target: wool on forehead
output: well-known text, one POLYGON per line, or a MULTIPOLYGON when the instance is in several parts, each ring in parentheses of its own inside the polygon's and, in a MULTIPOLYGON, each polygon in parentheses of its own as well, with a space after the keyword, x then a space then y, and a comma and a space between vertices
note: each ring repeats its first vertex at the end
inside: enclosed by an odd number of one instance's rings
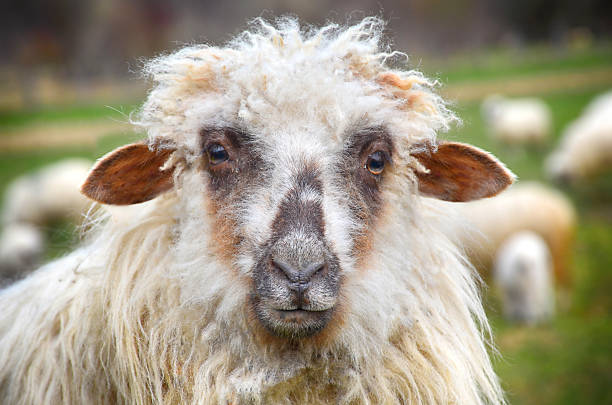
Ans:
POLYGON ((202 128, 231 126, 243 128, 257 136, 297 137, 305 135, 326 143, 340 143, 355 127, 384 126, 395 136, 404 138, 410 143, 434 138, 436 131, 447 129, 450 122, 456 119, 433 89, 436 83, 427 79, 419 72, 406 68, 407 58, 405 54, 391 50, 383 37, 384 23, 380 18, 369 17, 355 25, 346 27, 332 24, 319 28, 301 27, 296 19, 285 17, 270 23, 258 18, 251 23, 251 27, 222 47, 203 45, 188 46, 174 53, 156 58, 146 65, 145 72, 155 83, 135 122, 146 130, 152 143, 171 143, 188 153, 198 150, 198 135, 202 128))

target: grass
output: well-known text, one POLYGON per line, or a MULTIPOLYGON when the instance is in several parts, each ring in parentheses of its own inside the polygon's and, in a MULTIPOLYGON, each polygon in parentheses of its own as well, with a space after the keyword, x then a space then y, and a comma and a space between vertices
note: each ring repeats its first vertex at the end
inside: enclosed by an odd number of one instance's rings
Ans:
POLYGON ((531 328, 523 328, 505 325, 497 327, 498 342, 503 356, 495 362, 495 367, 501 378, 511 403, 528 405, 545 404, 612 404, 612 392, 609 387, 609 379, 612 374, 612 365, 609 354, 612 350, 612 330, 609 319, 598 317, 584 319, 580 317, 561 316, 550 325, 531 328))
MULTIPOLYGON (((487 306, 501 355, 494 363, 512 404, 611 404, 612 398, 612 287, 612 176, 602 176, 581 186, 564 190, 576 205, 579 215, 573 270, 573 284, 566 304, 560 308, 558 316, 549 324, 533 328, 517 327, 506 323, 500 316, 499 304, 493 294, 488 297, 487 306)), ((511 149, 496 143, 488 137, 480 113, 478 103, 465 103, 454 106, 465 124, 443 137, 475 144, 493 152, 523 180, 546 181, 542 172, 543 160, 553 148, 562 129, 579 115, 588 102, 604 89, 587 89, 569 92, 560 90, 542 97, 551 107, 554 118, 554 139, 539 149, 511 149)), ((612 53, 609 47, 568 54, 533 47, 517 57, 517 52, 498 52, 474 57, 470 55, 447 63, 442 79, 449 82, 496 79, 579 69, 586 70, 601 67, 612 67, 612 53)), ((121 144, 133 141, 133 136, 117 135, 104 138, 94 147, 12 153, 0 153, 0 197, 8 182, 15 176, 68 156, 81 156, 93 159, 121 144)), ((65 106, 27 112, 0 112, 0 130, 35 123, 68 121, 123 116, 104 106, 65 106)), ((63 254, 75 242, 72 224, 61 223, 46 229, 50 240, 49 258, 63 254)), ((128 114, 131 106, 119 108, 128 114)), ((437 72, 436 66, 425 70, 437 72)))

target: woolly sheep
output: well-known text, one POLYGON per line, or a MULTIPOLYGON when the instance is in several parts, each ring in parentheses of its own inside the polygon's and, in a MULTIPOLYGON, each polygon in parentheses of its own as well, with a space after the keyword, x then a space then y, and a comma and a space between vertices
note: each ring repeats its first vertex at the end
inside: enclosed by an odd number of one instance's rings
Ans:
POLYGON ((381 48, 383 22, 368 17, 355 26, 300 29, 294 19, 281 19, 275 26, 262 20, 224 47, 192 46, 152 61, 147 68, 155 84, 135 122, 149 134, 148 142, 122 147, 99 160, 83 186, 83 192, 100 203, 135 206, 113 212, 113 220, 104 222, 83 247, 0 293, 0 398, 11 404, 80 403, 250 403, 298 404, 349 403, 476 404, 505 402, 487 353, 490 333, 470 266, 440 226, 453 218, 436 213, 425 195, 454 202, 493 196, 513 181, 513 175, 491 155, 469 145, 435 140, 436 132, 446 130, 454 118, 421 73, 395 68, 401 54, 381 48))
POLYGON ((42 232, 35 226, 28 224, 14 223, 5 227, 0 235, 0 282, 3 280, 11 280, 39 266, 43 256, 45 244, 42 232))
POLYGON ((511 321, 530 324, 534 324, 549 320, 554 313, 554 289, 552 283, 552 261, 549 247, 540 235, 530 231, 522 231, 512 235, 502 243, 496 254, 494 268, 494 278, 495 284, 500 292, 504 316, 511 321))
POLYGON ((92 203, 79 192, 79 187, 86 179, 93 162, 78 158, 69 158, 46 166, 33 173, 24 175, 16 179, 7 187, 2 215, 3 224, 18 223, 26 223, 36 225, 46 225, 51 221, 59 219, 69 219, 80 223, 84 213, 92 203))
POLYGON ((477 201, 456 205, 458 212, 465 220, 465 224, 456 231, 458 239, 473 263, 484 272, 492 267, 494 257, 504 240, 518 232, 528 230, 535 232, 543 238, 550 248, 553 259, 555 279, 562 284, 566 284, 570 281, 568 267, 571 260, 572 245, 576 223, 576 214, 573 206, 566 196, 556 190, 537 182, 524 182, 515 185, 497 198, 477 201))
POLYGON ((612 91, 598 97, 587 107, 582 115, 565 129, 558 146, 549 157, 546 162, 545 167, 548 174, 553 180, 573 183, 581 181, 612 168, 612 91))
POLYGON ((66 220, 80 224, 92 202, 78 191, 87 176, 93 163, 85 159, 69 158, 46 166, 32 173, 25 174, 11 182, 7 188, 1 216, 4 228, 0 240, 0 260, 0 279, 12 279, 26 274, 41 263, 45 247, 44 233, 42 229, 57 220, 66 220))
POLYGON ((493 95, 486 98, 481 107, 482 115, 491 137, 501 142, 513 145, 542 144, 548 139, 552 125, 552 115, 550 109, 542 100, 535 98, 522 98, 508 99, 498 95, 493 95))

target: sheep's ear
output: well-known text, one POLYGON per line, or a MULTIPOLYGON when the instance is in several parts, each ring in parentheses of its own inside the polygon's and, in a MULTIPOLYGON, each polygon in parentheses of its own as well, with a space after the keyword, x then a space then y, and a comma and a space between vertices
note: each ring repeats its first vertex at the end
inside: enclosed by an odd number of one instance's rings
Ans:
POLYGON ((470 145, 452 142, 442 142, 434 146, 430 144, 418 146, 412 154, 426 168, 428 172, 417 172, 419 191, 424 195, 447 201, 458 202, 464 202, 496 195, 514 182, 516 176, 491 154, 470 145))
POLYGON ((121 147, 109 153, 100 159, 93 168, 81 188, 81 192, 91 199, 105 204, 122 205, 127 205, 145 202, 170 189, 173 185, 173 168, 161 169, 175 149, 150 150, 148 146, 142 143, 136 143, 121 147))

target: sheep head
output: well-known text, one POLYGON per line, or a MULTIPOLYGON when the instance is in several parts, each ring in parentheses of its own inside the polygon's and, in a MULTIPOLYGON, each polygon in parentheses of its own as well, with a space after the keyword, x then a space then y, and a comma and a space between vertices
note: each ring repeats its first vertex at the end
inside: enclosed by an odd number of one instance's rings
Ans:
POLYGON ((376 18, 344 31, 330 32, 323 30, 304 38, 292 24, 278 30, 263 23, 260 32, 250 33, 225 48, 188 48, 154 62, 150 70, 158 84, 143 107, 140 124, 149 132, 150 143, 124 146, 104 157, 94 168, 81 191, 92 199, 107 204, 135 204, 172 190, 181 190, 181 195, 202 200, 202 213, 193 213, 212 225, 202 239, 217 245, 219 262, 248 279, 244 304, 270 335, 291 340, 312 337, 340 322, 346 306, 344 283, 369 255, 369 237, 381 216, 392 214, 390 198, 410 198, 419 194, 450 201, 466 201, 495 195, 513 182, 513 175, 491 155, 467 144, 434 141, 435 132, 445 128, 452 116, 424 78, 415 72, 391 71, 383 62, 390 54, 378 53, 374 39, 379 29, 376 18), (184 176, 195 176, 199 185, 195 190, 184 184, 184 176))
MULTIPOLYGON (((383 189, 386 171, 392 171, 395 147, 391 135, 380 129, 363 130, 349 136, 342 150, 331 153, 322 150, 309 157, 306 152, 309 148, 296 150, 293 155, 278 161, 284 151, 272 148, 263 151, 257 145, 254 137, 242 131, 226 128, 202 131, 202 170, 208 186, 209 198, 218 206, 234 205, 238 208, 263 186, 270 193, 282 196, 276 205, 269 231, 269 238, 260 247, 252 269, 253 287, 250 300, 257 317, 268 330, 277 336, 297 338, 313 335, 323 330, 332 317, 339 298, 343 270, 334 248, 337 243, 326 234, 326 219, 337 220, 349 218, 355 231, 350 236, 354 256, 365 256, 360 238, 367 238, 368 228, 374 225, 384 205, 383 189), (336 187, 348 197, 332 206, 324 207, 327 187, 336 187), (285 172, 282 181, 276 182, 279 172, 285 172)), ((425 195, 451 201, 467 201, 496 194, 511 182, 511 176, 492 156, 469 145, 447 142, 432 148, 419 149, 414 155, 427 170, 417 173, 419 191, 425 195)), ((145 201, 172 188, 172 169, 162 169, 172 149, 152 150, 142 144, 133 144, 118 149, 102 159, 92 171, 82 191, 92 199, 108 204, 131 204, 145 201)), ((236 234, 236 241, 249 239, 249 235, 236 234)), ((240 222, 240 212, 236 209, 234 223, 240 222)))

